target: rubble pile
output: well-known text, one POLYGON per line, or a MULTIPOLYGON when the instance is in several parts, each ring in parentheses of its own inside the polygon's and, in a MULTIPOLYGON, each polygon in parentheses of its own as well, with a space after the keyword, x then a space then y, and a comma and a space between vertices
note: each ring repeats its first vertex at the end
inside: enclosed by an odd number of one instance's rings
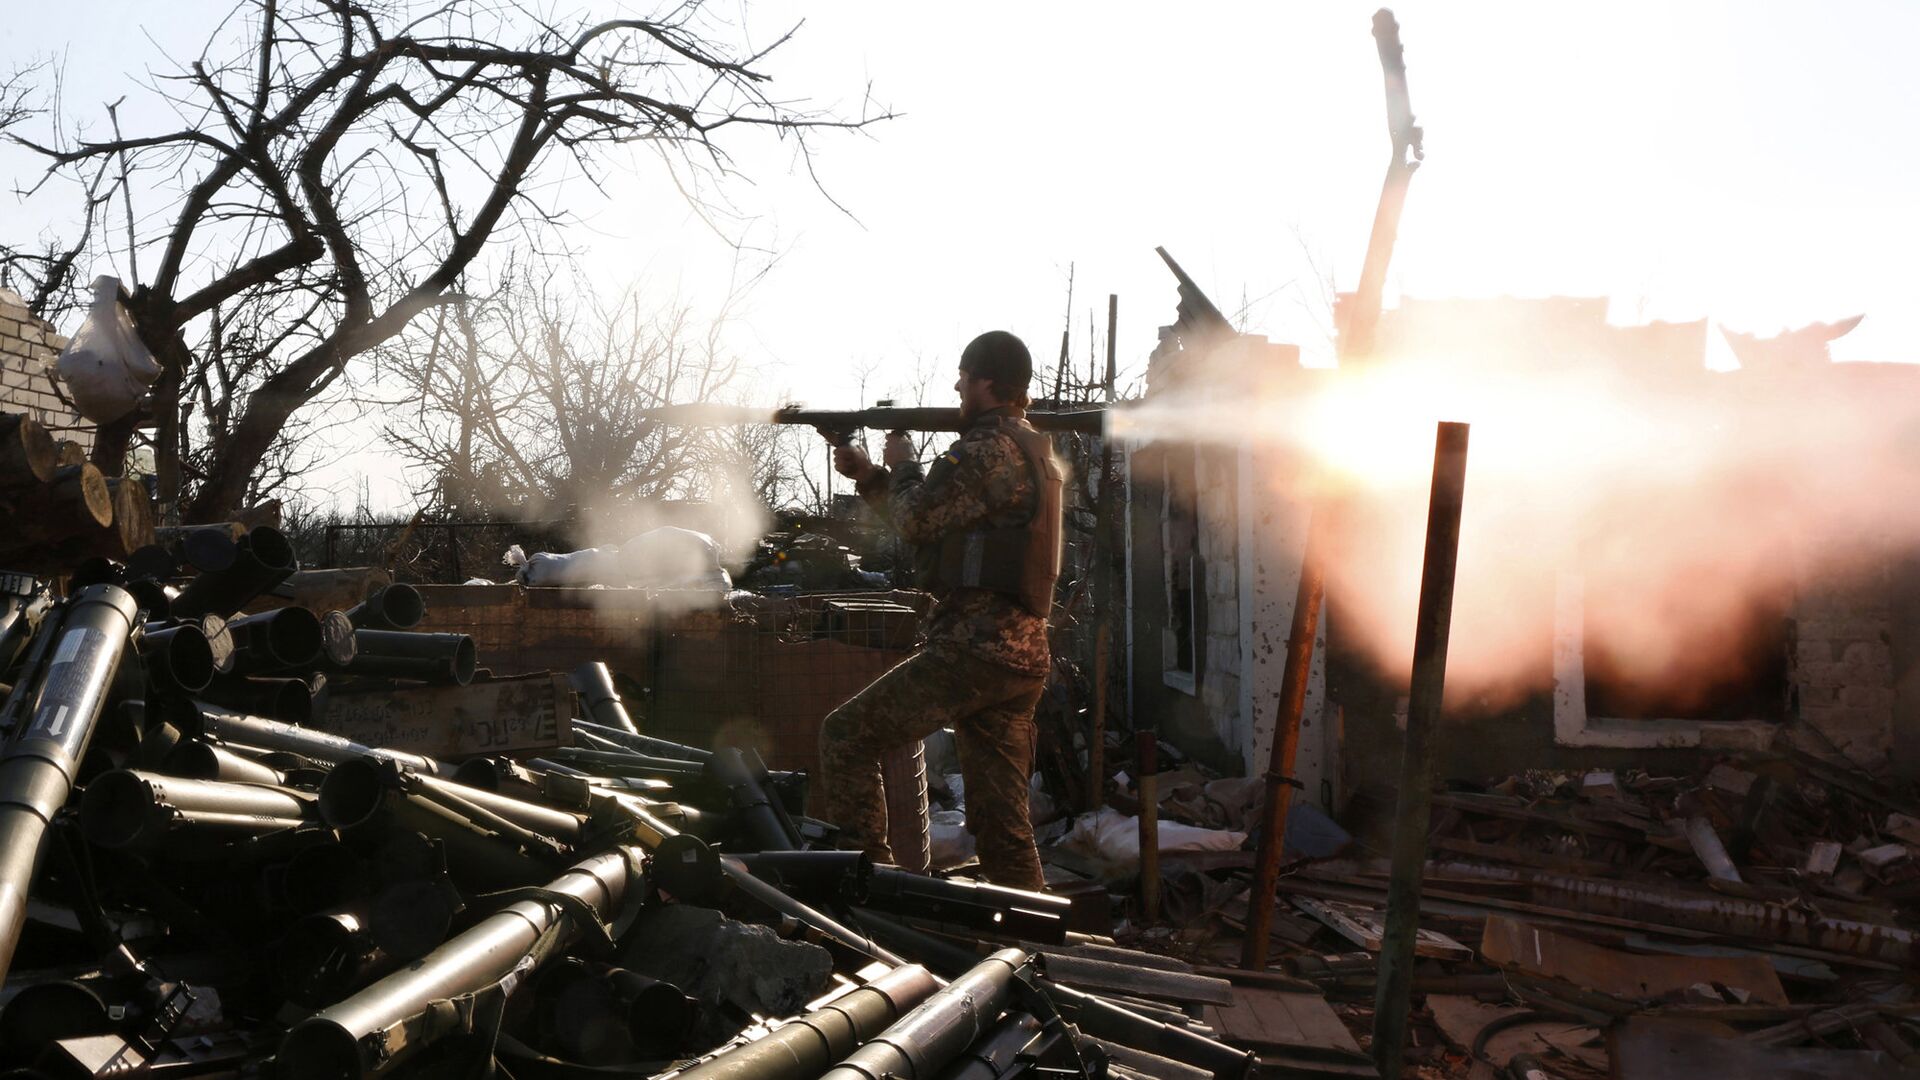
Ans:
MULTIPOLYGON (((1523 774, 1485 785, 1450 784, 1436 792, 1422 897, 1410 1065, 1430 1076, 1675 1077, 1717 1075, 1860 1078, 1915 1075, 1920 1059, 1920 800, 1853 767, 1799 752, 1707 755, 1687 776, 1625 771, 1523 774)), ((1389 876, 1385 853, 1356 844, 1302 858, 1290 820, 1288 866, 1279 883, 1271 966, 1325 993, 1362 1044, 1370 1030, 1389 876)), ((1205 962, 1239 958, 1247 905, 1242 851, 1239 859, 1168 863, 1170 893, 1198 897, 1167 947, 1205 962)), ((1241 1035, 1229 1009, 1213 1018, 1230 1039, 1241 1035)), ((1181 799, 1167 798, 1161 812, 1179 820, 1181 799)))
POLYGON ((63 589, 16 575, 0 603, 0 729, 0 1070, 10 1077, 143 1076, 737 1076, 774 1077, 1249 1076, 1253 1055, 1222 1043, 1197 1013, 1230 997, 1230 983, 1183 963, 1114 946, 1105 892, 1070 899, 907 873, 834 848, 834 826, 805 816, 805 774, 769 770, 751 749, 689 746, 640 733, 602 664, 567 673, 497 675, 480 668, 465 634, 416 632, 424 608, 417 590, 328 570, 298 576, 290 547, 272 527, 167 530, 158 544, 72 567, 63 589), (343 609, 286 602, 288 598, 357 597, 343 609))

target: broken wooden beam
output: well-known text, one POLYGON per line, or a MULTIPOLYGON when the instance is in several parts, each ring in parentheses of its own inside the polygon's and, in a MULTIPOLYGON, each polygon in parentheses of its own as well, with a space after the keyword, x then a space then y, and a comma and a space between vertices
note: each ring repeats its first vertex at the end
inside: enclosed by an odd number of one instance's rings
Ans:
POLYGON ((1481 942, 1481 956, 1496 966, 1567 983, 1628 1000, 1650 1000, 1681 992, 1694 983, 1708 982, 1743 991, 1755 1003, 1780 1005, 1788 999, 1775 969, 1762 957, 1657 956, 1632 954, 1600 946, 1523 921, 1502 916, 1488 917, 1481 942))

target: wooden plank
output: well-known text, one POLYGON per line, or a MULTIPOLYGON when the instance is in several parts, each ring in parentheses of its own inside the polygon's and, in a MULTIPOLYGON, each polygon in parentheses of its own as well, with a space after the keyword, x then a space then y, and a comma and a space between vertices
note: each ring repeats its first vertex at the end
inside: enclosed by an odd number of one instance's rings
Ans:
MULTIPOLYGON (((1534 904, 1489 894, 1457 892, 1429 887, 1423 890, 1422 907, 1423 914, 1479 920, 1496 911, 1521 912, 1540 925, 1555 925, 1581 930, 1604 928, 1657 934, 1685 941, 1712 940, 1716 936, 1705 931, 1541 904, 1534 904)), ((1282 879, 1281 889, 1306 896, 1367 904, 1374 903, 1382 896, 1378 888, 1310 880, 1298 876, 1282 879)), ((1750 944, 1751 951, 1814 959, 1827 963, 1887 971, 1901 971, 1905 968, 1888 962, 1802 946, 1770 943, 1766 948, 1750 944)))
MULTIPOLYGON (((1294 905, 1351 942, 1372 952, 1379 952, 1384 934, 1385 913, 1378 910, 1334 901, 1316 900, 1294 894, 1290 899, 1294 905)), ((1415 955, 1448 960, 1470 960, 1473 956, 1472 950, 1437 931, 1422 928, 1418 932, 1415 944, 1415 955)))
POLYGON ((570 744, 574 694, 565 675, 546 673, 476 682, 466 686, 427 686, 333 695, 320 726, 328 732, 371 746, 407 751, 445 760, 552 749, 570 744))
POLYGON ((1610 877, 1625 876, 1623 868, 1601 861, 1534 851, 1511 845, 1490 844, 1441 836, 1433 839, 1431 846, 1436 849, 1493 861, 1587 875, 1610 877))
POLYGON ((1451 1045, 1462 1052, 1470 1050, 1478 1034, 1495 1021, 1527 1011, 1525 1007, 1485 1004, 1473 998, 1460 995, 1429 993, 1426 998, 1426 1005, 1440 1034, 1451 1045))
MULTIPOLYGON (((1469 793, 1446 793, 1436 792, 1433 797, 1433 806, 1458 809, 1470 813, 1542 825, 1599 836, 1641 842, 1647 839, 1641 832, 1614 823, 1586 820, 1570 810, 1546 804, 1531 804, 1507 797, 1480 795, 1469 793)), ((1590 811, 1591 805, 1580 809, 1590 811)))
POLYGON ((1745 991, 1759 1004, 1786 1004, 1787 996, 1773 967, 1762 957, 1686 957, 1636 955, 1609 949, 1506 916, 1493 915, 1488 917, 1480 950, 1488 963, 1630 1000, 1655 999, 1699 983, 1714 983, 1745 991))
POLYGON ((1614 1076, 1645 1080, 1699 1080, 1704 1077, 1739 1077, 1743 1080, 1893 1080, 1914 1074, 1884 1052, 1840 1050, 1806 1047, 1763 1047, 1743 1039, 1706 1037, 1693 1025, 1677 1025, 1651 1017, 1633 1016, 1609 1030, 1609 1048, 1614 1076))
MULTIPOLYGON (((1605 1069, 1604 1053, 1585 1046, 1600 1034, 1594 1027, 1561 1020, 1541 1019, 1506 1027, 1489 1038, 1481 1050, 1487 1061, 1504 1068, 1515 1055, 1523 1052, 1537 1054, 1559 1053, 1596 1069, 1605 1069)), ((1481 1032, 1494 1022, 1529 1011, 1524 1007, 1487 1005, 1472 998, 1456 995, 1429 994, 1425 1001, 1437 1028, 1449 1044, 1462 1052, 1470 1051, 1481 1032)))
POLYGON ((1278 1059, 1297 1065, 1305 1062, 1365 1064, 1369 1061, 1346 1026, 1318 992, 1285 991, 1260 987, 1237 986, 1231 1006, 1206 1006, 1202 1019, 1215 1030, 1219 1039, 1235 1046, 1253 1050, 1266 1064, 1278 1059))

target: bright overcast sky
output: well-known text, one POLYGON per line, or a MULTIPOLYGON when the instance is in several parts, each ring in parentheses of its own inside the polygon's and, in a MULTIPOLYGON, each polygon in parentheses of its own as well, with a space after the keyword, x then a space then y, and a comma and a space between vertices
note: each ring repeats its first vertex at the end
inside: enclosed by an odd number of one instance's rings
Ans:
MULTIPOLYGON (((767 62, 778 95, 858 111, 864 90, 905 115, 864 135, 819 134, 816 167, 839 212, 781 148, 741 152, 734 232, 780 256, 739 309, 730 337, 772 402, 854 405, 856 370, 870 366, 868 397, 906 390, 915 355, 939 358, 943 376, 963 341, 985 327, 1011 327, 1048 359, 1058 350, 1069 264, 1076 265, 1073 352, 1085 363, 1087 313, 1119 293, 1122 365, 1137 372, 1174 303, 1173 282, 1152 252, 1164 244, 1228 313, 1243 311, 1247 328, 1325 355, 1326 315, 1316 272, 1353 287, 1388 151, 1369 3, 796 3, 715 4, 761 44, 804 19, 797 37, 767 62)), ((1920 100, 1920 3, 1398 3, 1414 109, 1426 132, 1428 162, 1413 180, 1389 291, 1418 297, 1610 295, 1616 320, 1702 318, 1758 332, 1865 312, 1867 321, 1834 349, 1841 359, 1911 360, 1920 326, 1912 252, 1920 234, 1912 119, 1920 100)), ((647 167, 617 171, 611 200, 578 188, 579 246, 592 279, 709 305, 725 294, 734 256, 647 167)), ((137 89, 128 73, 159 62, 149 36, 189 56, 226 0, 90 0, 79 9, 38 3, 9 13, 6 58, 67 53, 66 107, 76 115, 137 89)), ((42 219, 5 200, 0 234, 26 240, 42 219)), ((346 459, 377 472, 388 468, 376 453, 346 459)))

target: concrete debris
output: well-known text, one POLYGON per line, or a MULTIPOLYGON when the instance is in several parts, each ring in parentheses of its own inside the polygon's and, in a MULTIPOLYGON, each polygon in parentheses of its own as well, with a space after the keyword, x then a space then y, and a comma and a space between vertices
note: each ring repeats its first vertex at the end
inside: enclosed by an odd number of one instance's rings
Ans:
MULTIPOLYGON (((1920 909, 1920 847, 1908 834, 1920 808, 1912 791, 1883 784, 1848 766, 1791 752, 1710 756, 1688 771, 1660 775, 1627 768, 1518 775, 1483 784, 1452 781, 1437 788, 1422 890, 1405 1076, 1458 1077, 1536 1074, 1563 1077, 1721 1075, 1894 1075, 1920 1059, 1913 1049, 1920 1034, 1920 942, 1914 936, 1920 909)), ((1376 855, 1310 858, 1293 852, 1280 879, 1270 964, 1318 988, 1357 1036, 1371 1029, 1387 898, 1388 865, 1376 855)), ((1194 955, 1232 962, 1241 954, 1247 900, 1242 890, 1181 931, 1194 955)), ((1200 870, 1246 889, 1248 860, 1200 870)))

